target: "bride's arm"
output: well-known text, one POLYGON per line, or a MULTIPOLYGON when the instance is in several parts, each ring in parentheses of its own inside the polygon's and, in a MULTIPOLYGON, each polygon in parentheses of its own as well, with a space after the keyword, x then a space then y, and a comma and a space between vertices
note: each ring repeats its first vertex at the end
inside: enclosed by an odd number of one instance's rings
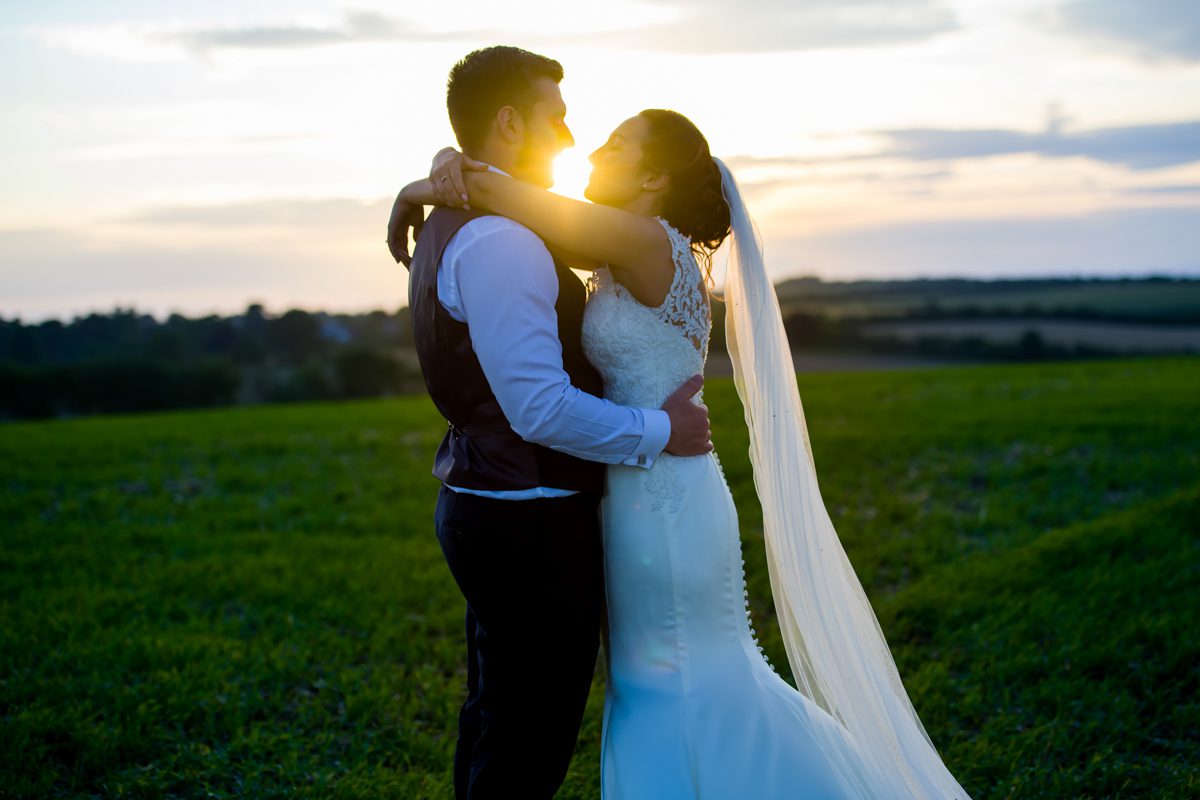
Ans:
MULTIPOLYGON (((603 262, 587 257, 566 249, 553 242, 546 241, 547 248, 556 260, 571 268, 580 270, 593 271, 605 266, 603 262)), ((611 268, 615 275, 623 276, 624 272, 617 268, 611 268)))
MULTIPOLYGON (((674 275, 671 246, 665 230, 656 219, 614 208, 570 199, 535 186, 497 173, 471 171, 463 174, 471 205, 512 219, 528 227, 558 250, 577 254, 585 262, 579 267, 593 269, 605 262, 611 267, 615 276, 639 301, 652 306, 660 305, 669 291, 674 275)), ((412 182, 402 190, 400 197, 413 204, 437 204, 438 195, 431 179, 412 182)))

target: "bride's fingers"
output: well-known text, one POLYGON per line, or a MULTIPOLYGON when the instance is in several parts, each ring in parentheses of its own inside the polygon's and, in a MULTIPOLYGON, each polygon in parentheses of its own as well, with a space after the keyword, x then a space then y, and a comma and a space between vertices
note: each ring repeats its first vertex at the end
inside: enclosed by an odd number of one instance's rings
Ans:
POLYGON ((451 181, 456 197, 453 198, 454 205, 465 205, 468 201, 468 194, 464 178, 461 170, 452 172, 451 181))
POLYGON ((435 185, 435 194, 438 205, 447 206, 453 206, 452 198, 453 198, 452 176, 448 173, 440 176, 435 185))
POLYGON ((396 262, 409 266, 409 256, 407 252, 406 241, 403 245, 400 240, 389 234, 387 241, 387 245, 390 253, 396 262))
POLYGON ((408 232, 407 228, 403 228, 396 235, 390 235, 387 243, 390 252, 397 263, 401 263, 406 267, 410 266, 411 257, 408 251, 408 232))
POLYGON ((435 183, 434 190, 438 205, 450 207, 465 207, 467 200, 466 188, 461 169, 457 169, 453 164, 446 168, 445 174, 440 175, 435 183))
POLYGON ((443 188, 446 204, 453 207, 458 207, 462 205, 461 194, 462 178, 460 169, 451 168, 449 175, 449 180, 444 184, 443 188))

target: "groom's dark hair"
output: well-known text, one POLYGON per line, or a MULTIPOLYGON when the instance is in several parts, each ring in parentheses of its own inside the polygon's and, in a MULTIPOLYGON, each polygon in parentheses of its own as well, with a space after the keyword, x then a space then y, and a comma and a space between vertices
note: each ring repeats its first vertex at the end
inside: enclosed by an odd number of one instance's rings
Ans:
POLYGON ((455 64, 450 73, 447 84, 447 106, 450 122, 462 150, 481 148, 497 111, 504 106, 511 106, 523 113, 530 111, 534 100, 533 82, 545 76, 559 83, 563 77, 563 68, 558 61, 516 47, 494 46, 472 52, 455 64))

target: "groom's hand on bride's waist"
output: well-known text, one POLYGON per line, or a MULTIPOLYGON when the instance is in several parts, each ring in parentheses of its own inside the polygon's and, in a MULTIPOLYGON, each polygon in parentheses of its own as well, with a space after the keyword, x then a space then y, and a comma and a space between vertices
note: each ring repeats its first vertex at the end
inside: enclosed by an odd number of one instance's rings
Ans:
POLYGON ((690 456, 701 455, 713 450, 707 405, 692 403, 692 397, 703 387, 703 375, 695 375, 677 389, 662 405, 662 410, 666 411, 670 420, 670 436, 664 451, 677 456, 690 456))

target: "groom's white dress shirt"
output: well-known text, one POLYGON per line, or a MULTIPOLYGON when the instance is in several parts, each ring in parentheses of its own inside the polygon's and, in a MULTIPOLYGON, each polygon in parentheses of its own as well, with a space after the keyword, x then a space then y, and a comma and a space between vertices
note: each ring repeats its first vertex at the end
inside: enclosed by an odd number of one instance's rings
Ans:
MULTIPOLYGON (((439 302, 455 320, 467 323, 472 346, 495 397, 514 431, 524 439, 587 460, 649 468, 665 447, 670 435, 670 420, 665 410, 624 407, 574 388, 563 366, 555 306, 559 285, 551 255, 540 238, 519 223, 500 216, 473 218, 455 233, 443 251, 436 281, 439 302)), ((446 485, 453 491, 514 500, 571 495, 574 491, 548 487, 509 491, 484 491, 446 485)))

